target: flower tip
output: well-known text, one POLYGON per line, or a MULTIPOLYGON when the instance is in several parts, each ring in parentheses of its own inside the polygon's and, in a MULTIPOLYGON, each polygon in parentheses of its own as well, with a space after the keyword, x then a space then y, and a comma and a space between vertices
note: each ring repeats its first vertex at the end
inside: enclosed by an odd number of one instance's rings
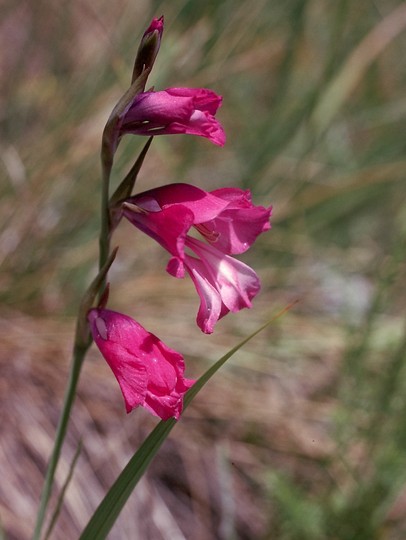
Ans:
MULTIPOLYGON (((164 26, 164 20, 162 15, 160 18, 153 18, 147 29, 143 34, 135 60, 131 82, 133 84, 135 80, 142 75, 145 70, 151 71, 160 47, 164 26)), ((143 86, 145 87, 146 78, 143 86)))
POLYGON ((159 34, 162 35, 164 27, 164 16, 162 15, 161 17, 157 18, 153 18, 149 26, 145 32, 143 36, 144 38, 155 31, 158 31, 159 34))
POLYGON ((225 133, 222 128, 211 138, 212 142, 218 146, 222 147, 225 145, 226 141, 226 137, 225 133))

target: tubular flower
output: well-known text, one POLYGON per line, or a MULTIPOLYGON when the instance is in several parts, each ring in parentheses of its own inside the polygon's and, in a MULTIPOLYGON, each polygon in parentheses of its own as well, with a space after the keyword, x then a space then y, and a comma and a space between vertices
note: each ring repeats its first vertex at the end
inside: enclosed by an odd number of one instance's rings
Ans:
POLYGON ((123 205, 123 215, 138 228, 153 238, 172 255, 167 267, 168 273, 178 278, 183 278, 186 270, 192 279, 200 298, 200 305, 196 322, 203 332, 212 333, 216 322, 230 311, 235 312, 252 306, 251 301, 260 290, 260 281, 253 269, 230 255, 244 252, 253 244, 259 234, 270 228, 271 208, 252 205, 250 193, 236 188, 225 188, 209 192, 187 184, 171 184, 130 197, 123 205), (206 242, 196 239, 188 234, 192 226, 202 235, 206 242))
POLYGON ((223 128, 215 118, 216 111, 222 103, 222 98, 211 90, 203 88, 169 88, 162 91, 151 91, 141 93, 135 96, 130 104, 124 109, 119 122, 119 137, 125 134, 152 135, 177 134, 190 134, 205 137, 215 144, 221 146, 225 145, 225 134, 223 128))
POLYGON ((126 315, 106 309, 94 308, 89 311, 88 318, 93 339, 112 370, 120 386, 124 399, 127 413, 140 405, 155 415, 165 420, 171 417, 179 418, 183 408, 183 398, 186 391, 194 384, 194 380, 187 379, 183 376, 185 368, 183 356, 168 347, 154 335, 147 331, 138 323, 126 315))

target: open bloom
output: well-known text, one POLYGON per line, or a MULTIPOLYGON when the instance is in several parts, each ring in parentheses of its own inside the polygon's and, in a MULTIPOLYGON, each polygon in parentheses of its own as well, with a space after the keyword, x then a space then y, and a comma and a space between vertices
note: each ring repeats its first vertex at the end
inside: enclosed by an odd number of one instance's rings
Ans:
POLYGON ((152 135, 175 134, 190 134, 205 137, 215 144, 221 146, 225 145, 225 134, 222 127, 215 117, 216 112, 221 104, 222 98, 211 90, 203 88, 169 88, 162 91, 155 91, 144 92, 136 95, 123 112, 119 121, 119 137, 125 134, 152 135))
POLYGON ((120 386, 124 399, 127 413, 140 405, 155 415, 165 420, 171 417, 179 418, 183 408, 183 398, 186 391, 194 384, 194 380, 187 379, 183 376, 185 368, 183 356, 168 347, 154 335, 147 331, 138 323, 126 315, 106 309, 94 308, 89 311, 88 318, 93 339, 112 370, 120 386))
POLYGON ((200 298, 200 305, 196 322, 203 332, 212 333, 216 322, 230 311, 235 312, 252 305, 251 301, 260 290, 260 281, 253 269, 230 255, 244 252, 251 246, 259 234, 270 228, 271 208, 252 205, 250 192, 235 188, 224 188, 209 192, 187 184, 171 184, 159 188, 153 189, 130 198, 123 205, 123 214, 133 224, 161 244, 172 256, 167 267, 168 273, 178 278, 183 278, 186 270, 192 278, 200 298), (196 239, 188 234, 192 226, 202 235, 206 242, 196 239))

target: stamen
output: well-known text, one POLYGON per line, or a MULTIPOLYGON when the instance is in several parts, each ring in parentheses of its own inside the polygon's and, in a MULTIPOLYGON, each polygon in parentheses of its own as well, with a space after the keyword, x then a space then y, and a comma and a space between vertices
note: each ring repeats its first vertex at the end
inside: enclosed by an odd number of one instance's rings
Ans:
POLYGON ((205 238, 211 243, 216 243, 220 236, 220 233, 216 232, 213 230, 208 228, 205 224, 199 224, 194 226, 199 231, 201 235, 205 238))

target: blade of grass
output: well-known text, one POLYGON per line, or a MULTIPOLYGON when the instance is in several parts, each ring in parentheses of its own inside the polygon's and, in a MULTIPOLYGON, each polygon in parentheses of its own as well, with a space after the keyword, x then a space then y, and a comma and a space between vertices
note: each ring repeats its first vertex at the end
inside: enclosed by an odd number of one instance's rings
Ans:
POLYGON ((87 352, 88 346, 75 347, 74 348, 72 364, 67 385, 61 414, 58 425, 53 449, 49 460, 43 488, 33 536, 33 540, 39 540, 41 537, 41 532, 45 518, 45 514, 50 497, 55 473, 59 459, 69 420, 70 414, 76 394, 76 389, 83 361, 87 352))
POLYGON ((82 449, 82 441, 80 441, 78 445, 70 466, 67 477, 59 495, 57 503, 50 522, 45 535, 45 540, 48 540, 50 537, 59 515, 64 501, 64 497, 73 475, 74 470, 82 449))
MULTIPOLYGON (((145 440, 129 461, 98 507, 81 535, 79 540, 101 540, 105 538, 111 529, 132 492, 152 460, 176 423, 176 419, 171 419, 160 422, 145 440)), ((188 406, 197 394, 210 379, 225 363, 231 357, 244 345, 289 310, 297 303, 297 301, 288 305, 257 330, 242 341, 229 351, 201 376, 187 393, 184 400, 184 409, 188 406)))

